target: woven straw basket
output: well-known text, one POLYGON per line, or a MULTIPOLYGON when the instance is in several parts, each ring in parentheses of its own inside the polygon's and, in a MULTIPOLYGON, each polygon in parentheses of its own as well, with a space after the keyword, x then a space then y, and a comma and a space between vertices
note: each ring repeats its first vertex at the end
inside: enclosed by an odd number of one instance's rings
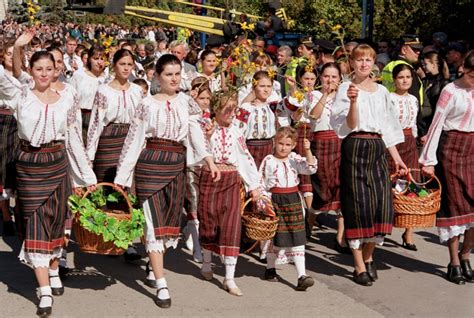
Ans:
MULTIPOLYGON (((420 171, 420 169, 409 169, 407 181, 419 186, 424 186, 436 179, 438 185, 438 189, 428 189, 429 194, 424 197, 414 197, 412 198, 405 195, 408 189, 402 192, 398 192, 394 189, 392 189, 394 196, 393 201, 395 214, 394 221, 394 226, 401 228, 430 227, 435 226, 436 214, 440 208, 442 187, 438 178, 434 176, 424 183, 417 183, 411 174, 412 171, 420 171)), ((392 175, 393 178, 396 175, 392 175)))
MULTIPOLYGON (((248 199, 241 207, 242 220, 242 224, 244 227, 245 233, 248 238, 258 241, 270 240, 275 236, 278 224, 278 218, 273 210, 271 212, 269 215, 260 212, 256 212, 258 213, 246 211, 245 209, 252 199, 248 199)), ((262 199, 267 201, 267 203, 271 204, 271 201, 267 197, 262 197, 262 199)))
MULTIPOLYGON (((85 229, 80 224, 78 212, 74 218, 73 228, 75 235, 76 241, 82 251, 88 253, 106 255, 122 255, 125 251, 125 250, 116 246, 112 241, 104 242, 102 236, 91 232, 85 229)), ((102 183, 98 183, 97 186, 108 186, 119 192, 125 199, 129 210, 129 213, 119 210, 108 211, 104 210, 102 211, 109 217, 113 217, 119 221, 126 219, 130 219, 133 208, 128 196, 124 190, 111 183, 104 182, 102 183)), ((87 191, 83 196, 83 198, 87 197, 92 191, 87 191)))

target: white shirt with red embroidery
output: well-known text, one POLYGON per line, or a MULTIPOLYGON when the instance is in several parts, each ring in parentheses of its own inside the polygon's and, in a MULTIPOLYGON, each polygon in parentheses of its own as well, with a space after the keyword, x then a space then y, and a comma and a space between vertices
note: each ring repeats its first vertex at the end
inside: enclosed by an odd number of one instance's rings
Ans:
POLYGON ((260 177, 260 183, 263 190, 267 196, 271 197, 271 193, 270 190, 275 187, 284 188, 297 187, 300 182, 298 175, 310 175, 316 173, 317 169, 317 161, 315 157, 315 163, 311 165, 307 162, 306 158, 292 151, 286 159, 279 159, 273 155, 267 155, 263 160, 259 169, 260 177))
POLYGON ((397 111, 391 102, 389 91, 384 86, 377 84, 377 90, 373 92, 366 91, 359 89, 357 100, 358 124, 354 129, 349 128, 346 121, 350 106, 350 101, 347 95, 347 91, 351 82, 344 82, 339 87, 336 96, 332 111, 330 124, 334 129, 339 138, 343 139, 353 132, 367 132, 380 134, 387 148, 398 144, 404 142, 404 135, 399 121, 397 111))
MULTIPOLYGON (((267 100, 268 103, 275 103, 280 102, 282 98, 281 91, 281 86, 279 82, 275 80, 273 83, 272 91, 268 99, 267 100)), ((238 93, 238 104, 240 105, 247 96, 253 91, 252 82, 251 80, 247 85, 240 87, 238 93)))
POLYGON ((399 95, 393 92, 390 95, 393 106, 397 111, 399 115, 399 120, 403 130, 408 128, 412 129, 412 133, 415 138, 417 137, 417 126, 416 122, 418 111, 418 101, 416 97, 410 94, 403 95, 399 95))
POLYGON ((89 74, 84 70, 77 70, 72 77, 69 82, 72 86, 76 89, 79 102, 79 108, 84 109, 91 110, 93 105, 95 96, 98 89, 99 85, 105 84, 107 80, 105 75, 98 77, 93 76, 89 74))
POLYGON ((292 122, 295 122, 294 117, 296 112, 302 112, 301 118, 295 123, 297 123, 310 125, 312 133, 316 128, 316 121, 309 116, 310 112, 316 105, 321 96, 321 93, 317 91, 312 91, 314 92, 305 93, 302 100, 298 101, 298 99, 292 96, 288 96, 283 99, 281 103, 279 103, 277 110, 277 115, 278 121, 280 126, 290 126, 292 122))
POLYGON ((64 141, 72 172, 73 182, 75 187, 92 185, 97 183, 96 178, 91 166, 89 159, 86 154, 82 141, 82 132, 77 119, 80 115, 80 110, 72 90, 64 90, 60 93, 56 92, 60 96, 57 102, 50 104, 45 104, 39 100, 37 96, 33 93, 28 84, 19 86, 17 82, 10 79, 6 76, 2 65, 0 67, 0 91, 2 92, 4 105, 8 108, 12 110, 17 121, 19 138, 27 141, 34 147, 39 147, 43 144, 49 143, 55 141, 64 141))
POLYGON ((209 141, 210 143, 210 148, 214 156, 214 160, 216 164, 226 164, 235 166, 239 174, 243 180, 247 189, 251 191, 259 187, 259 176, 254 159, 248 150, 246 145, 245 138, 238 129, 237 127, 231 125, 230 127, 224 127, 217 125, 217 126, 209 141))
POLYGON ((273 137, 276 132, 276 119, 274 114, 268 103, 257 105, 253 103, 245 103, 237 108, 237 113, 233 123, 242 133, 246 139, 268 139, 273 137))
POLYGON ((99 140, 103 130, 108 124, 115 123, 130 124, 135 116, 136 110, 143 96, 142 88, 134 83, 130 83, 128 90, 118 90, 111 87, 107 84, 100 85, 95 96, 91 116, 87 137, 87 152, 90 159, 94 160, 99 140))
POLYGON ((454 130, 464 132, 474 132, 474 90, 469 90, 458 86, 454 83, 449 83, 442 91, 437 104, 435 114, 427 135, 427 139, 420 156, 419 163, 425 166, 430 166, 438 164, 436 153, 439 141, 442 131, 449 131, 454 130))

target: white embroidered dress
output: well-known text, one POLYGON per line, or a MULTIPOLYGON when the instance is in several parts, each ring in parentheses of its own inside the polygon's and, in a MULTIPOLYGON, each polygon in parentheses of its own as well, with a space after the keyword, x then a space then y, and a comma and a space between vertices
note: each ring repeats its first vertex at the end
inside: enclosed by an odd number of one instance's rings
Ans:
MULTIPOLYGON (((260 168, 260 184, 264 194, 271 199, 271 189, 275 187, 286 188, 296 187, 300 184, 298 175, 310 175, 316 173, 317 169, 317 162, 315 157, 315 164, 309 165, 305 158, 294 152, 291 152, 287 158, 283 160, 278 159, 273 155, 266 156, 262 162, 260 168)), ((270 243, 269 252, 267 253, 276 253, 276 264, 285 264, 293 262, 295 256, 304 256, 305 250, 305 245, 290 247, 277 247, 270 243)), ((301 207, 304 212, 304 205, 301 197, 301 207)))
POLYGON ((142 98, 143 93, 141 87, 131 82, 127 90, 118 90, 106 84, 100 85, 95 96, 92 111, 90 123, 87 136, 87 152, 90 160, 94 160, 100 137, 104 128, 108 125, 112 123, 130 124, 135 116, 136 110, 142 98))
POLYGON ((399 95, 395 93, 390 93, 391 101, 394 107, 399 115, 399 120, 403 129, 410 128, 414 137, 417 138, 417 127, 416 122, 418 111, 418 101, 415 96, 409 94, 403 95, 399 95))
POLYGON ((276 118, 268 103, 259 105, 251 103, 244 103, 237 109, 238 114, 235 118, 233 124, 234 125, 239 128, 246 139, 268 139, 273 138, 276 133, 276 118))
POLYGON ((79 103, 79 107, 82 109, 92 110, 93 105, 95 96, 97 92, 99 85, 106 84, 106 79, 105 75, 98 77, 93 76, 87 73, 84 69, 81 69, 76 71, 72 77, 69 82, 76 90, 79 103))

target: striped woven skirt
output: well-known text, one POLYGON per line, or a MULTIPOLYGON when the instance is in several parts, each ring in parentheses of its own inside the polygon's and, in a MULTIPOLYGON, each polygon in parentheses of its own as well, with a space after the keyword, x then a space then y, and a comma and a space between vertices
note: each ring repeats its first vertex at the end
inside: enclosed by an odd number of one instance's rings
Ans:
MULTIPOLYGON (((166 244, 170 240, 175 247, 180 230, 180 218, 184 203, 184 199, 186 188, 186 150, 184 146, 177 142, 169 140, 157 138, 149 138, 147 142, 146 148, 142 150, 135 168, 135 179, 136 191, 139 204, 143 206, 147 223, 145 228, 149 229, 146 234, 147 245, 159 240, 166 244)), ((147 246, 147 250, 162 252, 161 248, 156 249, 147 246)))
POLYGON ((199 194, 199 181, 202 168, 201 166, 194 166, 192 167, 188 167, 186 170, 187 181, 186 186, 185 208, 188 214, 188 219, 190 220, 194 219, 191 213, 197 213, 199 194))
POLYGON ((200 180, 200 194, 198 206, 199 232, 200 241, 203 248, 224 256, 239 256, 241 233, 241 194, 240 190, 241 184, 241 180, 238 172, 234 169, 221 170, 221 180, 214 182, 209 169, 203 168, 200 180))
POLYGON ((18 154, 19 146, 18 148, 19 141, 17 131, 17 123, 12 112, 6 109, 0 108, 0 184, 4 189, 15 190, 15 182, 16 174, 15 161, 18 154))
POLYGON ((302 202, 297 186, 290 188, 273 188, 270 190, 272 194, 272 201, 277 217, 278 215, 279 221, 277 231, 272 243, 278 247, 292 247, 304 245, 306 244, 306 240, 305 221, 302 202))
POLYGON ((436 167, 436 174, 440 180, 443 188, 440 213, 438 212, 436 225, 439 227, 462 226, 474 222, 474 132, 443 131, 439 143, 437 155, 439 164, 436 167))
POLYGON ((341 157, 341 141, 338 137, 335 132, 331 130, 332 131, 321 131, 313 133, 313 139, 311 143, 311 149, 313 154, 318 160, 318 168, 316 173, 311 176, 313 191, 313 199, 312 206, 314 210, 325 211, 336 210, 340 208, 340 192, 339 169, 341 157))
POLYGON ((112 182, 113 184, 116 175, 117 167, 124 143, 126 137, 129 129, 129 124, 110 124, 105 127, 100 137, 94 162, 93 169, 99 183, 102 182, 112 182))
MULTIPOLYGON (((405 140, 403 143, 396 145, 398 151, 401 158, 408 168, 419 168, 419 164, 418 161, 419 157, 418 150, 415 137, 413 135, 411 129, 403 129, 405 140)), ((387 154, 389 163, 389 170, 391 174, 396 173, 396 168, 393 160, 387 150, 387 154)), ((419 173, 413 175, 418 181, 419 173)))
POLYGON ((266 156, 273 153, 273 139, 271 138, 269 139, 250 139, 246 140, 246 144, 248 149, 250 153, 254 159, 257 169, 259 168, 261 163, 266 156))
POLYGON ((90 122, 91 114, 92 113, 91 110, 87 109, 81 109, 82 125, 82 135, 84 146, 86 146, 87 142, 87 135, 90 122))
POLYGON ((44 145, 40 148, 34 148, 22 145, 17 162, 17 190, 19 202, 19 209, 25 232, 23 237, 25 238, 20 258, 36 267, 48 267, 50 260, 61 255, 64 237, 65 222, 68 216, 67 200, 71 192, 71 181, 69 175, 69 164, 64 144, 59 142, 44 145))
POLYGON ((345 233, 347 239, 359 239, 390 234, 392 230, 393 214, 393 201, 389 176, 387 159, 385 152, 385 145, 380 135, 367 133, 353 133, 343 140, 341 146, 340 184, 341 211, 344 217, 345 233))
MULTIPOLYGON (((304 157, 305 156, 304 147, 304 140, 306 137, 311 143, 312 139, 312 135, 311 128, 308 124, 299 125, 297 129, 298 135, 297 146, 296 144, 295 152, 299 154, 304 157)), ((313 189, 310 175, 298 175, 300 182, 299 186, 299 190, 303 193, 311 192, 312 194, 313 189)))

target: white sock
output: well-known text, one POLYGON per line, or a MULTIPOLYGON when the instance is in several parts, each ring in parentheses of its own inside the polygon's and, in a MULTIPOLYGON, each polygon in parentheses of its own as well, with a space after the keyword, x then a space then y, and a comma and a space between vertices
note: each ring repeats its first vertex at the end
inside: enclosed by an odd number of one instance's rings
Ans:
POLYGON ((277 257, 275 253, 273 252, 267 252, 266 256, 267 262, 266 268, 269 269, 275 269, 276 265, 276 261, 277 257))
POLYGON ((229 288, 237 288, 237 287, 234 280, 236 264, 237 262, 237 257, 231 256, 224 256, 225 274, 225 279, 229 288))
MULTIPOLYGON (((52 297, 41 297, 39 306, 40 308, 51 307, 52 305, 52 297)), ((40 294, 40 296, 47 295, 51 296, 52 295, 52 291, 50 286, 44 286, 39 288, 40 294)))
POLYGON ((261 250, 260 255, 260 259, 265 259, 267 257, 267 253, 269 249, 270 244, 270 240, 260 241, 260 248, 261 250))
POLYGON ((167 283, 165 278, 163 277, 158 279, 157 280, 157 284, 159 292, 157 294, 158 298, 161 299, 168 299, 170 298, 169 291, 168 289, 159 289, 162 288, 167 287, 167 283))
POLYGON ((212 251, 204 249, 203 250, 203 261, 201 269, 204 272, 210 272, 212 269, 211 265, 212 259, 212 251))
POLYGON ((303 255, 297 255, 292 259, 294 259, 294 263, 297 271, 298 278, 299 278, 304 275, 306 275, 305 262, 305 256, 303 255))
POLYGON ((55 269, 57 270, 49 269, 49 274, 50 286, 53 288, 59 288, 63 287, 62 283, 59 276, 59 268, 55 269))
POLYGON ((151 266, 151 262, 149 266, 150 272, 148 274, 147 279, 150 280, 156 280, 154 273, 151 266))

